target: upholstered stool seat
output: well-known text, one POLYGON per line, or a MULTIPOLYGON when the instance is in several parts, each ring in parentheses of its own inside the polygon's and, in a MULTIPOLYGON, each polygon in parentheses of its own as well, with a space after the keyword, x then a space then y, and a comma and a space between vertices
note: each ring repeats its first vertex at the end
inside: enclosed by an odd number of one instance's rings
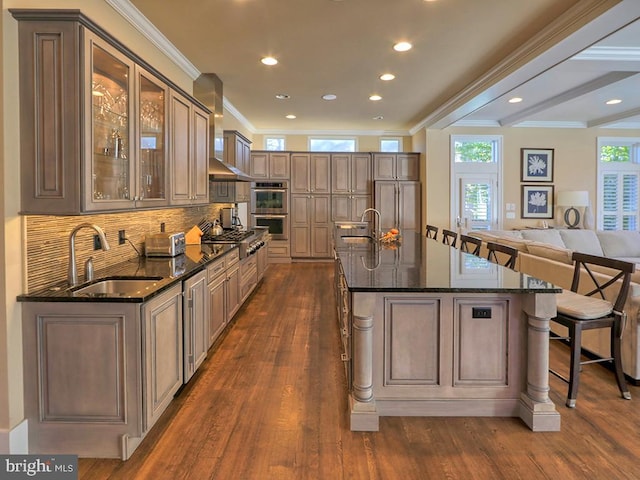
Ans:
POLYGON ((556 296, 558 313, 570 316, 582 320, 594 319, 606 316, 613 312, 613 305, 608 301, 601 299, 586 296, 575 293, 569 290, 562 290, 564 291, 556 296))

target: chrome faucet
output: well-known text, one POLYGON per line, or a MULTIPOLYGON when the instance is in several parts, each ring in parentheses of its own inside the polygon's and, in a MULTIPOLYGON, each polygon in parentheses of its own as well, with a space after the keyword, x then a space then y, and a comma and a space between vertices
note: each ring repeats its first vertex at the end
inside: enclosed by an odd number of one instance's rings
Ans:
POLYGON ((69 239, 69 257, 68 278, 68 282, 72 287, 78 283, 78 277, 76 264, 75 241, 75 237, 78 231, 83 228, 91 228, 98 234, 103 251, 108 251, 110 248, 103 230, 98 225, 87 223, 82 223, 74 228, 70 234, 69 239))
POLYGON ((377 226, 378 227, 376 230, 376 225, 375 218, 374 216, 374 221, 372 227, 373 235, 375 238, 379 237, 379 231, 381 227, 380 222, 381 224, 381 215, 379 211, 377 209, 373 208, 367 208, 362 213, 360 221, 363 222, 366 215, 369 211, 373 212, 378 215, 377 216, 377 221, 378 219, 377 226))

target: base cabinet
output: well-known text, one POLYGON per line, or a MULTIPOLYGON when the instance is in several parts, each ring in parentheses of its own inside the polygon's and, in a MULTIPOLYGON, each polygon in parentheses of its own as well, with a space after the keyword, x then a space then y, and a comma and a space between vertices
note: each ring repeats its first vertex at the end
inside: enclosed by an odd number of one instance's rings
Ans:
POLYGON ((209 348, 208 318, 209 312, 208 304, 209 294, 206 271, 202 271, 183 282, 184 302, 184 355, 184 384, 188 382, 205 359, 209 348))
POLYGON ((241 305, 240 266, 239 261, 239 253, 236 249, 225 256, 226 276, 226 283, 227 281, 226 295, 227 321, 230 321, 239 309, 241 305))
POLYGON ((209 340, 209 347, 211 347, 220 334, 224 329, 227 323, 227 295, 226 291, 227 287, 227 282, 225 260, 224 257, 207 267, 207 272, 209 299, 209 326, 208 330, 209 340))

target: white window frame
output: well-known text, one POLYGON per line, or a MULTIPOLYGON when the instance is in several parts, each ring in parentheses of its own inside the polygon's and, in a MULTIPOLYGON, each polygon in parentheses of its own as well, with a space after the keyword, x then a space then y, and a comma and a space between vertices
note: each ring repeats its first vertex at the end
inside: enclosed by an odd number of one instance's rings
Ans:
POLYGON ((379 142, 380 152, 397 153, 402 152, 403 148, 402 149, 403 141, 402 137, 380 137, 379 142), (383 141, 393 141, 397 142, 397 150, 392 151, 384 150, 383 151, 382 145, 383 141))
MULTIPOLYGON (((604 188, 604 175, 614 173, 619 175, 624 174, 635 174, 638 178, 638 184, 640 187, 640 138, 636 137, 597 137, 597 188, 596 192, 597 204, 597 229, 600 230, 604 229, 604 200, 603 196, 604 188), (604 146, 626 146, 630 147, 630 163, 609 163, 601 162, 601 148, 604 146)), ((636 225, 640 225, 640 204, 636 210, 636 225)), ((621 216, 625 213, 619 208, 615 216, 621 216)), ((611 212, 606 212, 607 215, 611 215, 611 212)))
POLYGON ((492 213, 495 223, 496 229, 502 229, 502 208, 503 190, 502 186, 503 154, 503 136, 499 135, 450 135, 450 142, 450 228, 455 229, 460 228, 456 223, 456 218, 458 214, 456 207, 458 201, 455 197, 460 176, 465 175, 480 175, 487 174, 494 175, 496 180, 496 195, 492 213), (495 143, 495 148, 493 151, 493 161, 488 163, 474 162, 455 162, 455 142, 490 142, 495 143))
MULTIPOLYGON (((324 141, 330 140, 339 141, 353 141, 354 146, 353 150, 346 150, 348 152, 358 152, 358 141, 357 137, 347 136, 334 135, 330 135, 322 136, 315 135, 308 137, 308 151, 319 151, 312 148, 311 144, 313 140, 324 141)), ((331 153, 331 151, 338 152, 345 152, 345 150, 326 150, 331 153)))
POLYGON ((270 151, 282 151, 286 150, 286 137, 282 135, 266 135, 264 138, 264 149, 270 151), (282 141, 283 148, 279 150, 270 150, 268 147, 268 140, 273 140, 271 139, 275 140, 282 141))

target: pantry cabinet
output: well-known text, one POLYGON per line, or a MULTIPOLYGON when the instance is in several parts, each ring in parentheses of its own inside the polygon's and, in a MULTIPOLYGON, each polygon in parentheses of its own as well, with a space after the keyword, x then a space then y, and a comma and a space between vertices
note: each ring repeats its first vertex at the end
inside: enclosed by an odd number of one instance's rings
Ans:
POLYGON ((382 230, 393 228, 398 228, 402 231, 407 229, 416 230, 420 230, 421 220, 421 195, 420 182, 414 181, 375 181, 375 191, 374 206, 380 213, 380 226, 382 230))
POLYGON ((373 153, 374 180, 419 180, 420 171, 419 164, 419 153, 373 153))
POLYGON ((330 195, 291 195, 291 257, 304 258, 328 258, 332 256, 331 250, 332 228, 330 209, 330 195))
MULTIPOLYGON (((182 153, 188 152, 192 167, 189 203, 206 203, 208 199, 208 165, 202 161, 207 160, 208 112, 155 69, 78 11, 11 9, 11 13, 18 21, 20 82, 21 214, 77 214, 165 206, 175 197, 181 197, 183 192, 170 192, 170 187, 184 188, 183 184, 169 184, 169 146, 175 139, 182 153), (182 97, 192 113, 186 115, 178 109, 169 109, 169 90, 182 97)), ((176 204, 188 203, 181 199, 176 204)))

